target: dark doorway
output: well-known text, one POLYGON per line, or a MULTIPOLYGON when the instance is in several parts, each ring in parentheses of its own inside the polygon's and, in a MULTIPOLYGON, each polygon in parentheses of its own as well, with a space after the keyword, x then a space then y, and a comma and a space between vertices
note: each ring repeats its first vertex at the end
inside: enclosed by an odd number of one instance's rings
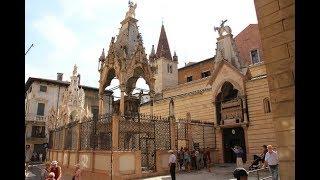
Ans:
POLYGON ((245 143, 244 132, 243 128, 239 127, 235 128, 229 128, 223 129, 223 137, 224 155, 224 162, 227 163, 236 163, 236 156, 234 152, 230 149, 236 145, 241 146, 244 152, 243 161, 245 164, 246 160, 246 148, 245 143))
POLYGON ((34 144, 34 151, 33 151, 36 155, 35 159, 33 160, 36 161, 44 161, 46 156, 46 152, 43 144, 34 144), (39 154, 42 154, 42 160, 39 159, 39 154))

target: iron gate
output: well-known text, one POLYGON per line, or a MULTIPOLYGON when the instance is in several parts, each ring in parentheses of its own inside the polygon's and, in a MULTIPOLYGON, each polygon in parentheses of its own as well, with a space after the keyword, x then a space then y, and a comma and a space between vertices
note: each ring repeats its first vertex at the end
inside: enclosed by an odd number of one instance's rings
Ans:
POLYGON ((141 166, 143 171, 154 171, 155 169, 155 164, 156 160, 155 155, 156 157, 155 139, 154 138, 143 137, 141 138, 140 139, 141 160, 141 166))
POLYGON ((170 122, 168 118, 164 118, 159 116, 152 116, 144 114, 136 114, 133 116, 122 116, 119 122, 119 150, 129 150, 127 151, 136 150, 141 150, 141 166, 143 171, 155 171, 156 157, 156 150, 169 150, 171 147, 170 126, 170 122))

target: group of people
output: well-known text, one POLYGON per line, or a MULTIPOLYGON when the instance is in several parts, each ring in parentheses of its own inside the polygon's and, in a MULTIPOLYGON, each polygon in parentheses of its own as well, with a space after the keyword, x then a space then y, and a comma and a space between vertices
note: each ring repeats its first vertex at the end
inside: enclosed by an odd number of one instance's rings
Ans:
POLYGON ((170 172, 172 180, 176 180, 175 179, 176 164, 178 163, 178 170, 180 171, 184 171, 189 172, 192 170, 200 170, 204 168, 206 168, 210 173, 211 171, 210 167, 211 161, 210 150, 208 147, 203 149, 198 148, 193 150, 190 150, 187 148, 180 147, 182 148, 176 153, 177 154, 176 156, 174 152, 175 151, 171 150, 168 152, 172 154, 169 157, 169 162, 170 172))
POLYGON ((279 161, 278 152, 273 149, 272 145, 262 145, 262 149, 260 154, 258 155, 254 155, 254 161, 250 167, 249 166, 249 170, 252 169, 253 165, 257 165, 257 167, 263 169, 267 167, 268 167, 270 172, 272 176, 272 180, 278 180, 278 175, 279 161))
MULTIPOLYGON (((211 161, 209 148, 203 149, 197 149, 190 151, 186 148, 181 148, 177 153, 177 157, 173 150, 167 151, 171 153, 169 157, 169 162, 170 172, 172 180, 176 180, 175 170, 176 172, 176 164, 179 163, 178 168, 180 171, 183 170, 190 172, 191 168, 194 170, 199 170, 205 167, 211 172, 210 167, 211 161)), ((268 167, 273 180, 278 180, 279 157, 277 151, 273 150, 272 145, 262 145, 262 151, 260 155, 256 155, 255 162, 261 163, 262 168, 268 167)), ((237 160, 237 169, 243 169, 243 162, 242 160, 244 153, 243 149, 239 146, 232 147, 232 151, 236 154, 237 160)))
MULTIPOLYGON (((61 180, 62 176, 62 171, 60 166, 59 166, 57 161, 54 161, 50 162, 52 163, 48 162, 45 164, 45 168, 42 174, 42 179, 45 180, 61 180)), ((72 180, 80 180, 81 176, 81 171, 80 166, 81 165, 77 164, 75 166, 75 172, 74 172, 72 180)))
POLYGON ((205 168, 207 168, 209 172, 211 171, 210 169, 211 159, 210 154, 210 150, 209 148, 203 149, 198 148, 193 150, 188 150, 190 149, 186 148, 181 147, 181 148, 177 153, 177 159, 179 164, 178 169, 181 171, 185 171, 189 172, 192 170, 199 170, 205 168))

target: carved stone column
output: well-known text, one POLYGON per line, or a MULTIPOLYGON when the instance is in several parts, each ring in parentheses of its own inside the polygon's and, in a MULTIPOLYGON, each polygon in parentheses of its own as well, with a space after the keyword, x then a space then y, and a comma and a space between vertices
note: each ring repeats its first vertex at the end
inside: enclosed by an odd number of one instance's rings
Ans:
POLYGON ((246 106, 247 108, 246 97, 247 96, 244 96, 240 99, 242 99, 242 107, 243 111, 244 123, 247 123, 248 121, 248 117, 247 110, 246 106))
POLYGON ((248 158, 252 157, 250 156, 251 157, 247 156, 250 154, 249 149, 248 136, 248 132, 247 131, 248 127, 245 125, 241 125, 242 129, 243 127, 245 141, 246 151, 246 158, 248 163, 248 158))
POLYGON ((118 150, 119 138, 119 121, 121 117, 118 115, 114 114, 112 117, 112 150, 118 150))
POLYGON ((215 127, 216 137, 216 147, 217 151, 216 152, 218 153, 216 157, 217 157, 217 163, 223 163, 224 161, 224 155, 223 150, 224 152, 223 144, 223 140, 222 135, 223 137, 223 132, 222 132, 223 130, 218 126, 215 127))
POLYGON ((120 86, 121 93, 120 106, 119 111, 120 109, 120 114, 123 115, 125 114, 125 95, 124 97, 125 90, 125 86, 126 85, 122 84, 120 86))
POLYGON ((175 117, 173 116, 169 116, 170 124, 171 141, 171 149, 173 150, 177 150, 176 147, 176 130, 175 132, 176 128, 176 124, 175 117))
POLYGON ((149 94, 150 96, 150 115, 153 116, 153 110, 154 98, 154 94, 155 94, 153 90, 150 90, 149 94))
POLYGON ((187 145, 190 150, 192 149, 193 142, 191 141, 193 141, 192 138, 191 130, 191 126, 190 121, 191 123, 191 117, 190 113, 187 113, 187 118, 186 116, 187 122, 187 135, 188 145, 187 145))
POLYGON ((100 94, 99 92, 99 113, 100 115, 104 114, 105 110, 104 109, 104 101, 103 94, 100 94))

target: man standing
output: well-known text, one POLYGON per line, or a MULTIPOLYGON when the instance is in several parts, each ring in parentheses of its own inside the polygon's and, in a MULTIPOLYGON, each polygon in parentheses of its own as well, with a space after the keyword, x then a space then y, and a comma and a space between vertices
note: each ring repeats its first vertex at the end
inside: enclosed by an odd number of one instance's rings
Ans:
POLYGON ((168 152, 172 154, 169 156, 169 162, 170 172, 172 180, 175 180, 176 178, 175 172, 176 166, 176 157, 173 150, 169 150, 168 152))
POLYGON ((269 169, 272 176, 272 180, 278 180, 278 168, 279 164, 278 166, 279 160, 278 155, 276 151, 274 151, 272 145, 268 145, 267 147, 268 151, 265 156, 265 165, 270 167, 269 168, 269 169))

